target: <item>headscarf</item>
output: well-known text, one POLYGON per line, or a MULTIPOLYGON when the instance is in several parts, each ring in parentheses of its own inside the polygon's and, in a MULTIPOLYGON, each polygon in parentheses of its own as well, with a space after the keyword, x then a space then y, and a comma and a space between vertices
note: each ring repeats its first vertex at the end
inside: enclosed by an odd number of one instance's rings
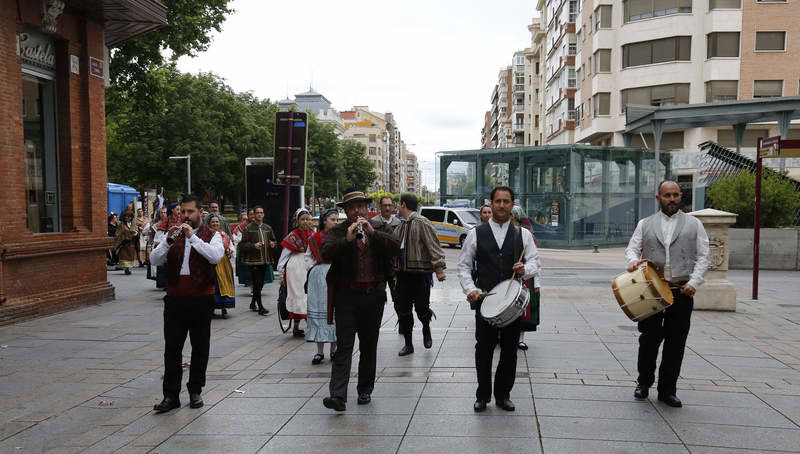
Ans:
POLYGON ((520 206, 516 205, 512 207, 511 214, 513 216, 519 221, 527 217, 524 212, 524 211, 520 206))
MULTIPOLYGON (((295 253, 304 253, 308 246, 308 238, 312 235, 313 231, 310 229, 301 232, 299 228, 295 228, 281 241, 281 246, 295 253)), ((304 214, 311 214, 306 208, 302 207, 295 212, 295 223, 297 226, 297 220, 304 214)))
POLYGON ((322 232, 324 229, 325 222, 329 216, 335 213, 338 214, 338 210, 334 209, 328 209, 320 215, 319 220, 318 232, 322 232))

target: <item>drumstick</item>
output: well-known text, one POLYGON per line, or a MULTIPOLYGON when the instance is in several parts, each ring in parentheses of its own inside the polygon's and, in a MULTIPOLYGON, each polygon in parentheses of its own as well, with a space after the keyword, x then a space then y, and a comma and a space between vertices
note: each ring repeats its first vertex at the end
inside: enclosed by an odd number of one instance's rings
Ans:
MULTIPOLYGON (((509 284, 507 288, 506 295, 506 297, 509 290, 510 292, 510 288, 516 275, 516 270, 513 271, 509 284)), ((518 261, 518 262, 521 261, 524 256, 524 247, 518 261)))

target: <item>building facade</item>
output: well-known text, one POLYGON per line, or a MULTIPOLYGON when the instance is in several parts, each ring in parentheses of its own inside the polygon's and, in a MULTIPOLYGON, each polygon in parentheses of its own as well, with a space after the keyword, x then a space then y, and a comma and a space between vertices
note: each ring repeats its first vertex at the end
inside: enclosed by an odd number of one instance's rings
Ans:
POLYGON ((145 0, 134 2, 111 0, 62 1, 58 0, 26 1, 0 0, 0 83, 0 155, 4 163, 0 184, 4 194, 4 210, 0 225, 0 324, 55 312, 82 305, 99 303, 114 298, 114 289, 106 279, 106 253, 113 243, 107 235, 106 158, 104 92, 108 77, 108 48, 166 23, 166 8, 157 1, 145 0))
POLYGON ((406 157, 407 187, 405 192, 413 193, 418 195, 422 195, 422 175, 416 155, 412 153, 407 153, 406 157))
POLYGON ((340 114, 332 106, 331 102, 323 95, 313 90, 313 88, 309 88, 309 91, 297 94, 294 100, 287 98, 278 102, 279 108, 288 110, 294 106, 299 111, 307 111, 312 113, 318 121, 333 125, 338 135, 342 135, 345 130, 345 126, 340 114))

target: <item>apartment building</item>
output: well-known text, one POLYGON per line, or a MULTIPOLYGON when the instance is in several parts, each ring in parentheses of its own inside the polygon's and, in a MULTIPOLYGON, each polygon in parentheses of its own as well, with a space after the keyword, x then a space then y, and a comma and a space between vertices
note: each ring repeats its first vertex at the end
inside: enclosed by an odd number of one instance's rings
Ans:
POLYGON ((540 122, 544 115, 544 108, 541 93, 541 69, 543 65, 543 53, 545 38, 545 32, 539 18, 534 18, 528 28, 531 35, 531 47, 524 50, 526 80, 524 88, 525 109, 524 114, 524 146, 538 146, 544 143, 540 122))
POLYGON ((296 94, 294 99, 287 98, 278 102, 278 106, 282 109, 289 109, 294 105, 297 111, 311 112, 320 122, 332 124, 337 132, 340 136, 344 133, 345 129, 344 123, 339 113, 332 106, 331 102, 323 95, 310 88, 307 92, 296 94))
POLYGON ((568 144, 574 142, 576 117, 575 104, 575 97, 577 89, 576 61, 577 45, 576 21, 580 13, 578 0, 539 0, 537 5, 545 31, 542 47, 543 70, 541 83, 544 117, 542 125, 544 144, 568 144))
POLYGON ((422 175, 416 155, 412 153, 406 153, 406 160, 407 186, 406 191, 414 194, 421 195, 422 193, 422 175))
MULTIPOLYGON (((624 145, 622 134, 625 126, 625 107, 629 104, 654 105, 714 103, 763 97, 800 95, 800 5, 797 1, 718 0, 586 0, 579 2, 576 9, 575 38, 578 89, 575 95, 575 120, 574 142, 609 145, 624 145)), ((695 152, 697 144, 710 139, 728 147, 735 144, 732 128, 696 128, 664 132, 661 148, 695 152)), ((753 151, 757 137, 778 135, 778 126, 765 125, 748 125, 743 142, 743 150, 753 151)), ((634 146, 654 147, 652 135, 632 137, 634 146)), ((696 164, 689 159, 682 174, 691 173, 696 164)), ((550 11, 559 0, 551 0, 543 6, 543 11, 550 11)), ((800 128, 789 131, 790 138, 800 138, 800 128)), ((548 28, 548 41, 554 31, 548 28)))

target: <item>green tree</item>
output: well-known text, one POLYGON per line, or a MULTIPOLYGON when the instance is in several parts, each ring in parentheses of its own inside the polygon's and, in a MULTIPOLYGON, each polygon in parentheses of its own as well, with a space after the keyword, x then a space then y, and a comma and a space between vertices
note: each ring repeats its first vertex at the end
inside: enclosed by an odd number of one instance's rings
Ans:
MULTIPOLYGON (((305 190, 308 197, 312 195, 312 177, 311 173, 313 170, 315 188, 313 192, 318 199, 326 197, 336 197, 336 169, 341 167, 341 159, 339 147, 339 141, 333 124, 319 122, 316 117, 310 114, 308 128, 307 156, 306 160, 308 168, 305 190)), ((340 180, 340 191, 347 187, 340 180)))
POLYGON ((365 189, 371 186, 377 178, 372 162, 366 156, 367 150, 364 144, 352 139, 341 140, 339 144, 341 154, 342 172, 344 174, 346 183, 344 187, 356 187, 365 189))
MULTIPOLYGON (((753 227, 755 216, 754 211, 755 189, 756 177, 754 173, 744 172, 738 174, 725 177, 716 182, 708 191, 708 195, 712 202, 712 206, 716 209, 738 214, 736 227, 753 227)), ((792 224, 795 212, 800 206, 800 193, 795 192, 795 188, 790 181, 773 174, 762 176, 761 217, 761 227, 777 227, 788 226, 792 224)))

